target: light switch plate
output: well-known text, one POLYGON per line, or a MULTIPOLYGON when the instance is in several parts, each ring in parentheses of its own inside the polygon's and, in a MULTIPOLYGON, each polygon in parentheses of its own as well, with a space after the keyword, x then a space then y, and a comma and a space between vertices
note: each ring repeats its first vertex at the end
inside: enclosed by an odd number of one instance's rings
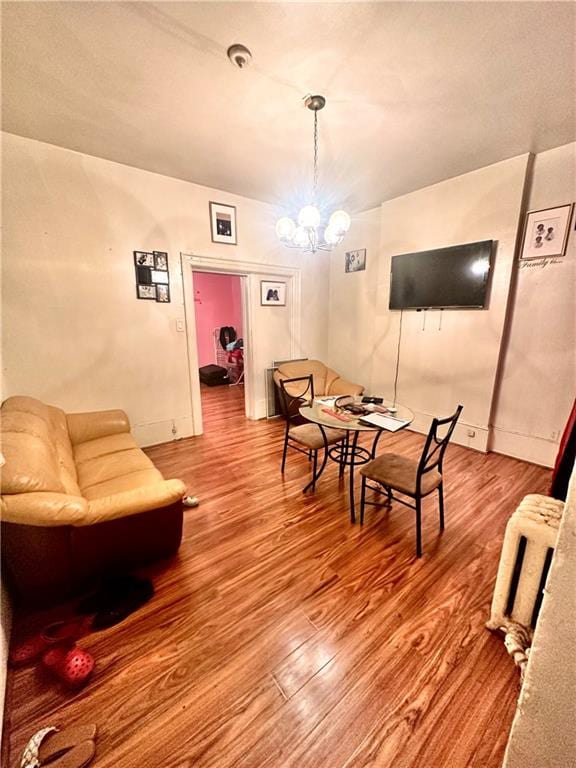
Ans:
POLYGON ((185 324, 183 319, 177 319, 176 322, 176 328, 178 332, 184 332, 185 330, 185 324))

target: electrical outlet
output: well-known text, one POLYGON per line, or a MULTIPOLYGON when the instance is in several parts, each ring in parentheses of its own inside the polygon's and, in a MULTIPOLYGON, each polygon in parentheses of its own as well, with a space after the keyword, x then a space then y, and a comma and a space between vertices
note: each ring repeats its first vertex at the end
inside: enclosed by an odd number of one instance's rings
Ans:
POLYGON ((470 438, 474 438, 476 434, 474 429, 468 429, 467 432, 467 436, 470 438))
POLYGON ((177 429, 174 419, 172 422, 172 430, 171 430, 174 437, 176 437, 177 433, 177 429))

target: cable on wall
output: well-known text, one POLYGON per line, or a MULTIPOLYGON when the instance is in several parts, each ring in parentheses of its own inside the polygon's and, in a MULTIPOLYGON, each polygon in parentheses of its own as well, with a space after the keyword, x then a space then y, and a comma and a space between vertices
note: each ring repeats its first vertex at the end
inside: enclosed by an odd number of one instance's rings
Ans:
POLYGON ((394 384, 393 405, 395 408, 396 404, 397 386, 399 370, 400 349, 401 341, 402 331, 403 309, 400 312, 400 320, 398 340, 396 362, 396 366, 394 384))

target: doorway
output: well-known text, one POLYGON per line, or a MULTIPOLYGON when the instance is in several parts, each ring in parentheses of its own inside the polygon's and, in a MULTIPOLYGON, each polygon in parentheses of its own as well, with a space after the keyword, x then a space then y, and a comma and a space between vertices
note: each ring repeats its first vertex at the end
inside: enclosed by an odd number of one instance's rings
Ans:
POLYGON ((200 393, 204 431, 209 433, 221 430, 226 419, 244 417, 245 411, 245 399, 244 392, 245 370, 244 340, 245 336, 244 277, 238 274, 192 270, 198 371, 200 382, 200 393))
POLYGON ((181 264, 192 421, 192 435, 200 435, 204 432, 196 334, 194 275, 198 272, 235 275, 240 278, 242 289, 242 327, 245 344, 243 351, 245 372, 244 381, 244 416, 250 420, 266 418, 268 411, 267 372, 273 360, 302 358, 301 340, 301 273, 299 268, 261 263, 237 258, 231 259, 211 257, 181 251, 181 264), (286 282, 286 306, 263 306, 261 299, 262 280, 286 282))

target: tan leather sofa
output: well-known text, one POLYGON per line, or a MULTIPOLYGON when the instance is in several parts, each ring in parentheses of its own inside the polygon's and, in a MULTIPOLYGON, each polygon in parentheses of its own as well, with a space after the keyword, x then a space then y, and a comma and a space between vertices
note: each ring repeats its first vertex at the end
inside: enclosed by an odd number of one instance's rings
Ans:
POLYGON ((111 569, 132 567, 176 553, 181 540, 183 511, 181 500, 186 488, 179 479, 166 480, 134 441, 126 414, 119 410, 70 414, 32 398, 19 396, 6 399, 1 408, 2 451, 4 458, 1 505, 3 567, 13 591, 26 600, 41 603, 63 598, 81 588, 97 575, 111 569))
POLYGON ((313 374, 314 396, 347 395, 361 395, 364 391, 364 387, 341 378, 337 373, 318 360, 303 360, 301 361, 292 361, 280 364, 274 374, 274 380, 278 386, 282 379, 296 378, 313 374))

